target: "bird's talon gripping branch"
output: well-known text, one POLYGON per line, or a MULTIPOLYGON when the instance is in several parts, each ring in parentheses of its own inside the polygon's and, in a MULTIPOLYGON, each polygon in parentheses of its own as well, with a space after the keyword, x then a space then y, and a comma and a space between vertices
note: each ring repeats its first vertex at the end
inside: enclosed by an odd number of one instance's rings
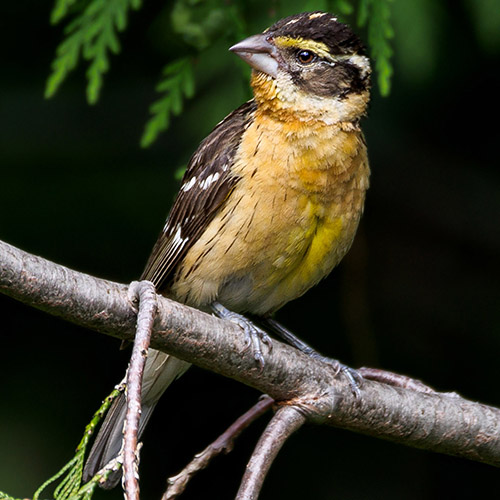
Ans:
POLYGON ((363 378, 356 370, 342 364, 339 371, 344 374, 344 376, 348 379, 351 390, 355 398, 360 398, 361 394, 360 389, 362 385, 363 378))
POLYGON ((250 337, 247 337, 245 340, 245 344, 243 349, 242 352, 245 353, 251 347, 252 343, 252 341, 250 337))
POLYGON ((139 291, 140 281, 132 281, 129 285, 128 289, 127 290, 127 298, 130 305, 133 311, 137 314, 139 310, 139 291))
POLYGON ((360 388, 362 384, 363 378, 361 373, 343 364, 335 359, 323 356, 295 335, 290 330, 274 319, 269 317, 262 320, 263 324, 270 329, 288 343, 296 348, 306 355, 324 362, 332 366, 335 372, 335 376, 338 376, 342 372, 348 380, 353 394, 356 398, 360 396, 360 388))
POLYGON ((231 311, 218 302, 213 302, 210 307, 217 317, 231 321, 241 327, 245 336, 245 346, 244 351, 248 350, 251 346, 254 358, 262 370, 265 364, 261 345, 265 344, 270 351, 272 348, 272 343, 271 339, 266 332, 252 323, 249 319, 242 315, 231 311))
POLYGON ((332 366, 335 371, 335 376, 337 376, 341 373, 345 376, 349 383, 350 388, 352 393, 355 398, 360 398, 361 394, 360 389, 362 385, 363 381, 363 376, 356 370, 347 366, 335 359, 329 358, 321 355, 315 351, 312 350, 311 357, 315 358, 327 363, 332 366))
POLYGON ((262 373, 265 366, 265 362, 262 354, 260 353, 255 353, 254 355, 254 359, 255 359, 259 366, 259 372, 262 373))
POLYGON ((269 351, 272 351, 273 347, 273 344, 271 339, 266 333, 261 330, 264 334, 265 335, 261 335, 261 339, 262 343, 266 345, 268 347, 269 351))
POLYGON ((320 356, 319 359, 323 360, 334 367, 335 372, 335 376, 342 374, 344 375, 348 382, 352 393, 355 398, 360 398, 361 394, 360 389, 362 385, 363 377, 356 370, 345 365, 336 360, 320 356))

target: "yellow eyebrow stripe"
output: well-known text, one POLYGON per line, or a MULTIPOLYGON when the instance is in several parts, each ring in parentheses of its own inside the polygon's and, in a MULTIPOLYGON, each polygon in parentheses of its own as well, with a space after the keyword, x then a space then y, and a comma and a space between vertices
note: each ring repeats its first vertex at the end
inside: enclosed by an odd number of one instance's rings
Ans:
POLYGON ((322 42, 305 39, 300 37, 296 38, 289 37, 283 36, 278 37, 274 38, 274 42, 277 46, 285 48, 286 47, 294 47, 305 50, 309 50, 314 52, 320 57, 328 60, 333 61, 333 59, 328 49, 327 45, 322 42))

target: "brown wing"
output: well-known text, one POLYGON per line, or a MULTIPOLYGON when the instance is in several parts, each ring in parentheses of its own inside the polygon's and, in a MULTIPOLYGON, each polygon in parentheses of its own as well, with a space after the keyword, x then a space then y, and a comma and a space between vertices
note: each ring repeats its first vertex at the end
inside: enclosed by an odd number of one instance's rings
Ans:
POLYGON ((176 267, 209 224, 238 181, 237 177, 232 174, 232 166, 243 133, 252 120, 256 105, 254 101, 249 101, 236 110, 219 123, 204 141, 200 145, 190 160, 179 191, 165 225, 154 247, 141 278, 153 282, 157 290, 164 288, 173 277, 176 267))

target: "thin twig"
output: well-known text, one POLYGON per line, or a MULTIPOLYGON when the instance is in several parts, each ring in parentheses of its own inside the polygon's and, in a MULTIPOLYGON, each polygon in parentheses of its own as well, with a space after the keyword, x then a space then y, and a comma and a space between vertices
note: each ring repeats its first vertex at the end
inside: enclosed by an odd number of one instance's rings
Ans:
POLYGON ((207 467, 212 460, 222 452, 226 454, 233 450, 235 439, 253 422, 267 411, 273 404, 275 400, 264 394, 256 404, 240 417, 222 434, 212 443, 201 452, 195 455, 192 461, 178 474, 168 479, 168 485, 167 489, 162 497, 162 500, 173 500, 183 493, 190 479, 199 471, 207 467))
POLYGON ((127 376, 127 409, 124 427, 123 450, 123 476, 122 480, 125 500, 139 500, 138 463, 139 452, 137 444, 138 429, 141 413, 141 398, 142 378, 157 308, 155 288, 149 281, 133 282, 130 287, 131 294, 138 298, 139 306, 136 334, 127 376))
POLYGON ((259 440, 245 471, 236 500, 256 500, 258 496, 265 478, 270 467, 282 446, 291 434, 302 426, 306 420, 306 416, 296 408, 292 406, 285 406, 280 408, 270 422, 259 440))
POLYGON ((400 387, 400 388, 412 390, 429 394, 437 394, 439 393, 419 380, 403 375, 376 368, 363 367, 356 370, 366 379, 384 383, 394 387, 400 387))

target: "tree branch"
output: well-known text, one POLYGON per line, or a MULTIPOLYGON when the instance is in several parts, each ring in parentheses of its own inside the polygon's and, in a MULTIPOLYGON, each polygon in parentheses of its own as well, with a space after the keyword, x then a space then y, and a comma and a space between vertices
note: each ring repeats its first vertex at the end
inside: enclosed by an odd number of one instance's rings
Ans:
POLYGON ((213 442, 201 452, 195 455, 193 459, 180 473, 175 476, 171 477, 167 480, 168 487, 161 500, 173 500, 181 495, 184 491, 190 479, 197 473, 208 466, 211 460, 221 453, 229 453, 233 448, 236 438, 252 423, 269 409, 275 401, 265 394, 253 407, 240 417, 222 434, 213 442))
POLYGON ((242 482, 235 500, 253 500, 258 498, 263 483, 268 471, 279 451, 290 435, 303 425, 307 418, 293 406, 284 406, 277 411, 259 440, 245 471, 242 482))
MULTIPOLYGON (((336 377, 332 367, 326 363, 309 358, 291 347, 274 340, 272 351, 264 350, 265 366, 262 373, 250 353, 245 351, 245 340, 238 326, 158 296, 158 312, 151 341, 151 346, 204 368, 237 380, 268 394, 275 400, 299 407, 310 422, 335 426, 419 448, 467 458, 500 467, 500 410, 467 400, 452 394, 427 393, 394 387, 378 382, 364 380, 360 399, 353 398, 348 382, 341 377, 336 377)), ((0 242, 0 291, 28 304, 78 324, 121 339, 132 340, 135 332, 135 315, 127 298, 127 287, 70 270, 0 242)))
POLYGON ((149 281, 132 282, 129 288, 130 295, 139 304, 136 332, 132 353, 127 373, 126 393, 127 397, 127 408, 123 433, 123 474, 122 481, 126 500, 139 500, 138 461, 139 463, 138 431, 141 414, 141 393, 143 374, 150 342, 156 310, 156 295, 154 285, 149 281))

